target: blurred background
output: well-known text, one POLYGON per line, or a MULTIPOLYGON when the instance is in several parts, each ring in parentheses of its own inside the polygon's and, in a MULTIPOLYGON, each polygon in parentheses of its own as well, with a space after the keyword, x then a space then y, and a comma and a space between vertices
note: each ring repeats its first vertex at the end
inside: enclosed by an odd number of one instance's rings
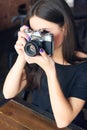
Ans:
POLYGON ((23 25, 24 20, 25 20, 28 8, 29 8, 30 2, 29 0, 4 0, 0 0, 0 85, 2 85, 5 77, 10 67, 11 57, 14 51, 14 45, 17 38, 17 32, 21 25, 23 25))

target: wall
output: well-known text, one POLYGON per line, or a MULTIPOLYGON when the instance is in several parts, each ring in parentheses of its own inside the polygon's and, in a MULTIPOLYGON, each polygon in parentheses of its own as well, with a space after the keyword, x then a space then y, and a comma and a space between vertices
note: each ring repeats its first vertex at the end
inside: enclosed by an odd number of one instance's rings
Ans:
POLYGON ((11 22, 12 17, 18 15, 18 11, 16 10, 18 10, 18 6, 25 3, 27 6, 28 9, 29 5, 29 0, 0 0, 0 30, 5 29, 3 28, 7 28, 15 25, 14 24, 14 23, 11 22))

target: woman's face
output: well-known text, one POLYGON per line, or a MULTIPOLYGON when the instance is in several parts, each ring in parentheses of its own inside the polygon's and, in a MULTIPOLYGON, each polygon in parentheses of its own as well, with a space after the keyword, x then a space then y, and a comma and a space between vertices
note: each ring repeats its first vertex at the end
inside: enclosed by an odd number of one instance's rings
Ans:
POLYGON ((30 21, 30 26, 32 29, 33 30, 41 30, 39 29, 48 31, 54 35, 54 49, 58 49, 58 48, 62 47, 62 43, 64 38, 64 27, 57 26, 59 25, 52 22, 50 22, 39 17, 35 16, 34 16, 30 18, 29 23, 30 21))

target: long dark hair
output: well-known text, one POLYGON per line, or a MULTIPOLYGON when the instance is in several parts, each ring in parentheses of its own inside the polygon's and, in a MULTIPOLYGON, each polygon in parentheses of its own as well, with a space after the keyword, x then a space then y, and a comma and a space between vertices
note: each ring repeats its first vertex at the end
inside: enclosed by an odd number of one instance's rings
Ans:
MULTIPOLYGON (((70 8, 65 1, 66 0, 38 0, 31 8, 31 10, 29 10, 29 17, 30 19, 34 15, 49 21, 52 22, 53 22, 61 26, 61 27, 65 25, 66 23, 67 28, 66 32, 67 32, 66 36, 64 38, 62 50, 63 58, 68 62, 72 64, 76 63, 76 61, 78 61, 82 60, 82 59, 76 56, 75 53, 75 49, 76 41, 75 26, 72 13, 70 8)), ((36 65, 28 65, 29 70, 25 72, 29 73, 29 80, 28 80, 30 84, 33 84, 31 85, 37 87, 40 82, 39 83, 42 73, 42 69, 36 65), (37 77, 38 75, 38 79, 37 77)))

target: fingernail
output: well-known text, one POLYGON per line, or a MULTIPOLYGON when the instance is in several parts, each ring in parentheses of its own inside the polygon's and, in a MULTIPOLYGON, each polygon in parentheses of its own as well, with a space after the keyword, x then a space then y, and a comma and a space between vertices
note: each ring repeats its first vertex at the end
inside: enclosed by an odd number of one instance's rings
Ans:
POLYGON ((23 25, 28 29, 29 27, 27 25, 23 25))
POLYGON ((28 42, 29 42, 31 38, 28 36, 26 38, 28 42))
POLYGON ((40 48, 39 52, 42 53, 44 52, 44 49, 42 48, 40 48))

